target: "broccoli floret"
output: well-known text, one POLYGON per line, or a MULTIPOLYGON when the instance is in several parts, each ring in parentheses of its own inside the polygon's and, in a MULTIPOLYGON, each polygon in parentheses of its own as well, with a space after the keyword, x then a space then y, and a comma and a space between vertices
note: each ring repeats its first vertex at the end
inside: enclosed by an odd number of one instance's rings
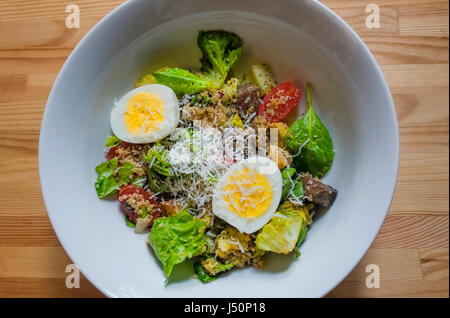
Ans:
POLYGON ((222 86, 232 66, 242 52, 242 43, 240 38, 236 34, 224 31, 214 30, 216 31, 200 31, 198 38, 198 45, 203 54, 203 56, 200 61, 202 65, 201 71, 202 71, 205 77, 214 81, 218 88, 222 86))

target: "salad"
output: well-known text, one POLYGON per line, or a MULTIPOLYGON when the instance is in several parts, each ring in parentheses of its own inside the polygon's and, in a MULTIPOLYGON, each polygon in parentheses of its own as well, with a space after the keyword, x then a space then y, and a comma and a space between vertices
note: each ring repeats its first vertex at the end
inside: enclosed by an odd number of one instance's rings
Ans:
POLYGON ((113 134, 106 141, 106 161, 96 167, 97 176, 95 190, 100 199, 116 197, 125 218, 125 223, 137 233, 148 233, 146 242, 162 264, 164 275, 169 278, 177 264, 195 258, 193 273, 203 283, 211 282, 232 269, 250 266, 261 268, 265 265, 265 256, 270 253, 300 255, 300 248, 313 221, 314 211, 319 207, 330 207, 338 192, 320 180, 331 168, 334 157, 333 143, 328 131, 314 110, 311 84, 306 85, 307 111, 302 117, 289 125, 288 117, 297 107, 304 93, 291 81, 278 82, 269 66, 265 64, 252 65, 245 74, 234 73, 232 67, 242 53, 243 45, 238 35, 224 31, 199 31, 197 45, 202 54, 200 70, 189 70, 178 67, 163 67, 137 80, 136 87, 115 102, 110 119, 113 134))

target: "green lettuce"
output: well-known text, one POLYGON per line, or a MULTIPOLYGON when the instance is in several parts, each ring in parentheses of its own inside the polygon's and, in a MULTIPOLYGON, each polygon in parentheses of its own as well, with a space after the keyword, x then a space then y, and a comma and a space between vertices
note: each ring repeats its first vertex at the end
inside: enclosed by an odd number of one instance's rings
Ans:
POLYGON ((175 265, 184 262, 185 260, 204 253, 207 248, 205 237, 206 223, 194 217, 186 211, 182 211, 172 217, 156 218, 149 235, 149 241, 157 257, 163 265, 164 275, 169 278, 175 265))
POLYGON ((297 258, 300 257, 301 254, 299 250, 300 247, 306 237, 307 232, 308 230, 306 222, 303 221, 301 227, 300 233, 294 248, 295 257, 297 258))
POLYGON ((121 142, 120 139, 119 139, 115 136, 109 136, 107 139, 105 146, 106 147, 113 147, 117 145, 121 142))
POLYGON ((282 174, 282 191, 281 202, 282 202, 292 197, 295 201, 302 201, 304 197, 303 187, 301 180, 295 177, 296 172, 295 168, 288 167, 283 170, 281 174, 282 174))
POLYGON ((129 183, 133 183, 132 177, 133 173, 132 171, 135 166, 131 163, 125 162, 118 168, 118 158, 114 158, 102 163, 95 168, 98 175, 95 183, 95 187, 97 194, 99 198, 104 198, 117 193, 123 185, 129 183))
POLYGON ((269 251, 280 254, 288 254, 294 250, 300 233, 303 218, 299 214, 292 210, 286 210, 282 211, 280 210, 275 213, 270 222, 265 225, 258 234, 255 241, 257 247, 262 250, 269 251))
POLYGON ((168 86, 174 91, 177 96, 181 96, 185 94, 189 94, 189 95, 198 93, 208 88, 212 88, 212 84, 210 80, 201 77, 181 68, 176 67, 174 68, 164 68, 157 71, 151 74, 156 79, 157 83, 168 86))
POLYGON ((144 160, 149 164, 149 169, 152 171, 168 177, 172 175, 171 170, 171 166, 168 160, 168 150, 163 147, 159 145, 156 145, 150 149, 148 153, 144 156, 144 160))
POLYGON ((234 267, 234 265, 230 263, 231 264, 223 264, 219 262, 215 261, 216 263, 214 266, 214 270, 216 273, 215 275, 211 275, 203 266, 201 261, 198 261, 194 263, 194 272, 197 278, 203 283, 208 283, 215 280, 216 279, 223 273, 229 270, 234 267))
POLYGON ((236 61, 242 52, 242 43, 240 38, 236 34, 224 31, 216 30, 214 31, 200 31, 197 41, 198 46, 202 52, 203 56, 200 61, 202 65, 201 70, 206 77, 214 81, 217 88, 221 87, 225 80, 232 66, 236 61))
POLYGON ((332 140, 327 129, 320 119, 314 111, 312 103, 311 90, 311 84, 307 83, 307 95, 308 109, 306 115, 291 125, 285 138, 284 143, 290 152, 298 155, 294 157, 294 165, 298 172, 308 172, 320 178, 324 176, 331 168, 335 153, 332 140))
POLYGON ((282 202, 286 200, 287 199, 289 194, 292 187, 292 183, 296 181, 294 181, 296 170, 297 169, 288 167, 284 169, 281 173, 282 177, 282 193, 281 200, 282 202))

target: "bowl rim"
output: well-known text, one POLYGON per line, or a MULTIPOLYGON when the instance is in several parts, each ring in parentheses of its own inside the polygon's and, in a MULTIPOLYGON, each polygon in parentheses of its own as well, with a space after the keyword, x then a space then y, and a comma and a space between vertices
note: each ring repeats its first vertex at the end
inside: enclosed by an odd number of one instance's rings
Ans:
MULTIPOLYGON (((377 76, 380 80, 389 102, 390 117, 395 133, 392 143, 395 147, 393 155, 395 162, 393 180, 389 180, 392 185, 391 194, 386 206, 383 214, 380 213, 379 223, 372 228, 378 228, 371 236, 366 238, 367 246, 364 251, 360 252, 353 265, 349 267, 347 271, 332 284, 324 290, 320 297, 324 296, 337 287, 355 268, 366 254, 381 229, 387 214, 391 206, 395 191, 398 179, 400 156, 400 149, 398 119, 392 95, 388 85, 379 65, 367 46, 352 27, 345 22, 342 18, 324 4, 318 1, 311 1, 310 5, 315 6, 315 9, 327 14, 348 32, 363 50, 365 55, 368 57, 373 66, 377 76)), ((49 114, 56 105, 53 103, 55 92, 60 85, 62 75, 66 70, 82 48, 98 31, 104 22, 119 14, 119 12, 137 2, 136 0, 126 1, 115 8, 108 13, 91 28, 77 44, 65 61, 58 74, 54 82, 47 101, 43 115, 40 130, 38 153, 38 165, 40 185, 44 204, 53 229, 60 243, 71 260, 75 260, 63 236, 63 234, 55 225, 55 221, 48 208, 50 197, 43 186, 45 176, 41 173, 44 160, 42 146, 43 132, 47 130, 49 118, 49 114)), ((84 271, 81 266, 75 263, 82 274, 103 294, 109 297, 121 297, 112 293, 98 282, 91 274, 84 271)))

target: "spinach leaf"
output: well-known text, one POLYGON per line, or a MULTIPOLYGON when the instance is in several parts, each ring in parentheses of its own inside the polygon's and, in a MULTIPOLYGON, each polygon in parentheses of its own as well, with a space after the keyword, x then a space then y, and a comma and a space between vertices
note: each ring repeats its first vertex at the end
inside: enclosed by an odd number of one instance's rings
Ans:
POLYGON ((186 70, 177 67, 175 68, 164 68, 152 73, 153 77, 156 79, 157 83, 168 86, 174 91, 177 96, 181 96, 185 94, 189 94, 189 95, 197 93, 211 87, 211 82, 206 79, 196 75, 186 70))
POLYGON ((306 115, 292 124, 288 131, 284 141, 287 148, 293 154, 297 154, 294 158, 294 165, 297 170, 303 172, 308 172, 320 178, 324 176, 331 168, 334 157, 334 148, 331 138, 327 129, 314 111, 312 103, 311 92, 311 84, 307 83, 307 93, 308 109, 306 115))
POLYGON ((194 217, 186 211, 182 211, 172 217, 156 218, 149 235, 149 241, 156 255, 163 265, 165 277, 170 276, 175 265, 184 262, 185 260, 204 253, 207 248, 205 237, 206 223, 194 217))

